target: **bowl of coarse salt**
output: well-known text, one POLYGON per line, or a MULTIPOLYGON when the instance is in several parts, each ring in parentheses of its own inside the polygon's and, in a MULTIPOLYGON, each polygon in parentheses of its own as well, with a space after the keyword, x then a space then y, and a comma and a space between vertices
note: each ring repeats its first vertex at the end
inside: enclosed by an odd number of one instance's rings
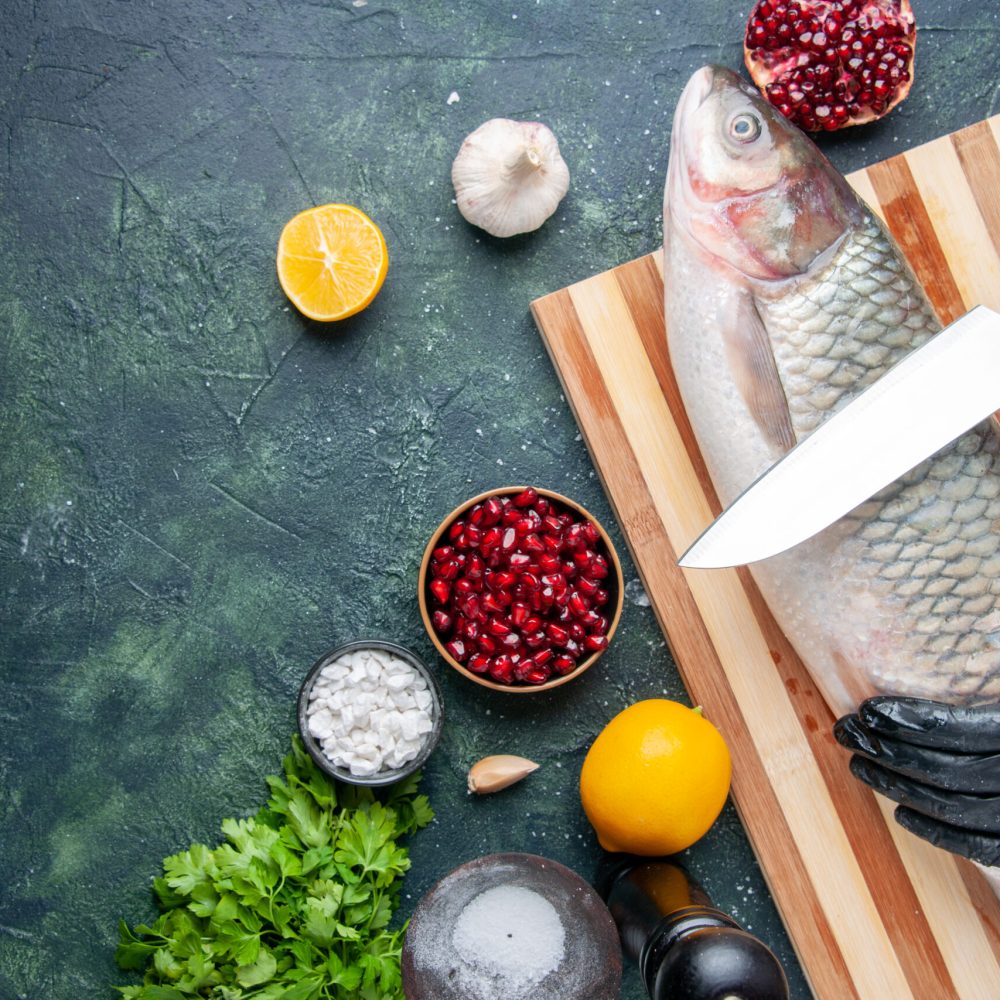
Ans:
POLYGON ((439 686, 419 657, 398 644, 377 640, 359 640, 326 652, 312 667, 301 685, 298 701, 298 725, 305 747, 318 766, 332 778, 356 785, 383 786, 402 780, 422 767, 439 740, 443 723, 442 701, 439 686))

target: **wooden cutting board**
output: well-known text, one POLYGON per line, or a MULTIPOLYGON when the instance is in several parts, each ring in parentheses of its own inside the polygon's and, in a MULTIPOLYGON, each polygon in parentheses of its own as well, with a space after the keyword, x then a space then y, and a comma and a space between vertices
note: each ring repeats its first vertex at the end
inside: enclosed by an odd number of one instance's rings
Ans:
MULTIPOLYGON (((814 993, 825 1000, 995 999, 1000 997, 1000 905, 976 868, 909 835, 891 821, 891 808, 848 775, 848 756, 831 738, 832 716, 744 569, 685 573, 674 562, 720 510, 681 403, 666 350, 661 257, 654 253, 534 301, 533 313, 627 540, 653 607, 693 700, 722 728, 734 756, 733 797, 814 993)), ((854 187, 882 216, 908 256, 944 321, 950 321, 979 302, 1000 310, 1000 128, 998 116, 849 176, 854 187)))

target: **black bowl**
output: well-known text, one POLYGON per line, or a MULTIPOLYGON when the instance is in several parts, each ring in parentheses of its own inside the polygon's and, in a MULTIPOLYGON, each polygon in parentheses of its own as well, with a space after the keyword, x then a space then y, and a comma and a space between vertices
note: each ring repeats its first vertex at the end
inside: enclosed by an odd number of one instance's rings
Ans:
POLYGON ((373 787, 381 787, 393 784, 413 774, 423 766, 440 739, 444 717, 441 692, 438 683, 424 663, 411 651, 395 643, 378 640, 358 640, 338 647, 324 654, 309 670, 300 688, 297 706, 298 728, 305 747, 317 766, 328 776, 349 784, 373 787), (336 766, 325 754, 320 744, 309 732, 308 721, 309 694, 319 672, 342 655, 364 649, 375 649, 387 652, 409 663, 426 680, 431 697, 431 716, 433 728, 425 737, 425 741, 418 755, 400 768, 383 770, 369 777, 355 776, 348 769, 336 766))

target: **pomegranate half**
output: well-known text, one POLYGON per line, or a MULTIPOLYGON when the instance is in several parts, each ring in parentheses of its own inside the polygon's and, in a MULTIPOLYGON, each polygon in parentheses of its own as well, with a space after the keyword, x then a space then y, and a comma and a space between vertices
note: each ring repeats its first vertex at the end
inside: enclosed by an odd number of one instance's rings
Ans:
POLYGON ((880 119, 908 95, 912 82, 916 29, 910 0, 758 0, 750 15, 744 41, 745 64, 761 92, 788 118, 805 131, 833 130, 880 119))

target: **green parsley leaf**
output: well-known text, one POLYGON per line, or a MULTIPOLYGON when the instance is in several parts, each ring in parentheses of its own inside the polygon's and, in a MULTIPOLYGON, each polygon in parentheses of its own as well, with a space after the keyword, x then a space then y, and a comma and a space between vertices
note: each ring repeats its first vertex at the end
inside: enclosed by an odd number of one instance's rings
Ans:
POLYGON ((400 903, 401 877, 409 867, 408 852, 396 841, 427 825, 434 816, 425 796, 418 794, 418 775, 377 794, 368 788, 332 783, 321 773, 295 736, 291 752, 283 762, 283 775, 267 778, 270 798, 254 817, 222 822, 223 841, 214 848, 199 843, 164 860, 164 875, 152 883, 161 914, 151 925, 120 923, 116 960, 121 968, 143 973, 143 985, 117 987, 120 996, 133 1000, 402 1000, 400 961, 403 931, 387 929, 400 903))

